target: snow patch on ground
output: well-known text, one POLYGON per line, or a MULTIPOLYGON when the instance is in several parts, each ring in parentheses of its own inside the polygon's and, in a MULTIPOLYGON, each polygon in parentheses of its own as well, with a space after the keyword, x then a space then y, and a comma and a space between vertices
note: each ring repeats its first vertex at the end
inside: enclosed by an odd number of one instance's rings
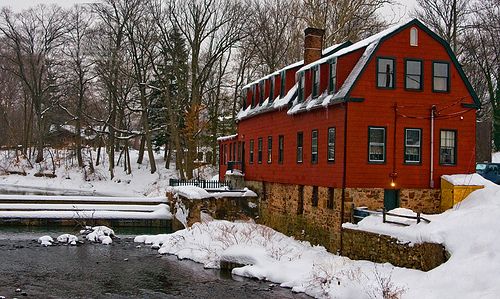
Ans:
MULTIPOLYGON (((486 187, 473 192, 463 201, 444 213, 435 215, 421 215, 432 221, 417 223, 413 220, 405 220, 409 226, 405 226, 383 223, 381 215, 368 216, 357 225, 343 224, 346 227, 390 235, 404 242, 418 243, 423 242, 442 243, 451 254, 450 259, 444 264, 428 272, 396 267, 389 264, 381 264, 365 261, 355 261, 329 253, 322 246, 312 246, 309 242, 298 241, 264 226, 252 223, 234 223, 216 220, 209 222, 195 224, 190 228, 168 234, 153 236, 137 236, 135 242, 151 244, 162 254, 173 254, 182 259, 190 259, 203 264, 208 268, 219 268, 221 259, 246 265, 242 267, 233 269, 233 274, 268 280, 318 298, 384 298, 383 294, 389 291, 401 298, 497 298, 500 291, 500 253, 500 241, 498 237, 498 227, 500 227, 500 187, 473 175, 473 179, 486 187)), ((406 209, 395 209, 394 213, 409 215, 416 215, 413 211, 406 209)))

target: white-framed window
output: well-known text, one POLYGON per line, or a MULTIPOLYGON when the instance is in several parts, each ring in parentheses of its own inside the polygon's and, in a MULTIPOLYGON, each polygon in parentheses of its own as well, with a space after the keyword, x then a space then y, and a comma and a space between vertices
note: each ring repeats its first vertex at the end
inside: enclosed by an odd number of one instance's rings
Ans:
POLYGON ((263 146, 263 140, 262 138, 258 138, 258 163, 260 164, 262 163, 263 153, 262 154, 263 146))
POLYGON ((249 159, 249 163, 252 164, 254 163, 254 141, 252 138, 250 141, 249 159))
POLYGON ((405 87, 406 89, 417 90, 421 90, 422 88, 422 61, 418 60, 407 59, 405 63, 405 87))
POLYGON ((412 164, 416 164, 421 163, 421 140, 422 130, 415 128, 406 128, 405 131, 405 154, 404 159, 405 163, 412 164))
POLYGON ((369 132, 368 161, 375 163, 381 163, 385 162, 386 138, 386 129, 383 127, 369 127, 369 132))
POLYGON ((410 30, 410 46, 418 46, 418 32, 417 28, 413 27, 410 30))
POLYGON ((259 105, 262 105, 265 99, 265 81, 263 80, 262 79, 259 83, 259 105))
POLYGON ((303 161, 303 132, 298 132, 297 135, 297 155, 296 159, 297 163, 302 163, 303 161))

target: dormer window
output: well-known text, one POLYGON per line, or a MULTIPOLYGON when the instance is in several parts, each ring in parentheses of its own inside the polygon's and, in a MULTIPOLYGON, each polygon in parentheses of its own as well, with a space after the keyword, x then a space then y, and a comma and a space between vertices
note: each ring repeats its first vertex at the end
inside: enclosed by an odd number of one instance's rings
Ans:
POLYGON ((330 94, 335 93, 336 89, 336 65, 337 59, 335 58, 333 58, 328 61, 329 67, 329 80, 328 91, 330 94))
POLYGON ((259 105, 262 105, 264 101, 265 91, 265 87, 264 89, 265 83, 264 85, 265 81, 263 80, 262 79, 259 83, 259 105))
POLYGON ((286 71, 282 71, 280 74, 280 98, 283 98, 285 96, 286 82, 286 71))
POLYGON ((418 46, 418 32, 417 28, 413 27, 410 30, 410 46, 418 46))
POLYGON ((251 104, 251 108, 255 107, 256 90, 257 89, 256 86, 257 86, 255 83, 253 86, 252 84, 252 89, 251 104))
POLYGON ((247 104, 249 89, 243 89, 242 92, 241 97, 242 95, 242 108, 244 111, 247 107, 247 104))
POLYGON ((298 78, 298 102, 301 103, 304 101, 304 91, 305 79, 304 74, 305 73, 301 72, 297 74, 298 78))
POLYGON ((270 82, 269 87, 269 103, 272 103, 274 100, 274 76, 271 76, 269 79, 270 82))
POLYGON ((319 93, 320 77, 320 67, 321 66, 317 65, 312 68, 312 98, 314 98, 318 97, 319 93))

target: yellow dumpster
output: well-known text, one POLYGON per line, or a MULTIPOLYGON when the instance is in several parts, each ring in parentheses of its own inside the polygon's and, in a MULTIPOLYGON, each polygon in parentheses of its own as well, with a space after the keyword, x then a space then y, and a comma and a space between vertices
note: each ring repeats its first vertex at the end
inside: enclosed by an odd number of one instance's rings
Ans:
POLYGON ((484 188, 484 185, 454 185, 445 179, 441 177, 441 210, 444 211, 453 207, 456 203, 460 202, 464 199, 471 193, 476 190, 484 188))

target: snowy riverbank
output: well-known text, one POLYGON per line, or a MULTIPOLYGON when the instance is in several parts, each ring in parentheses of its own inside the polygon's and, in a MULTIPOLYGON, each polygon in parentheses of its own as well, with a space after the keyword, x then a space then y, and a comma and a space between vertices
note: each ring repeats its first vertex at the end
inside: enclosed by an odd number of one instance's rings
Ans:
MULTIPOLYGON (((232 223, 225 221, 214 221, 196 224, 192 227, 172 234, 151 236, 138 236, 134 241, 149 244, 163 254, 173 254, 182 259, 189 259, 202 263, 209 268, 218 268, 221 259, 249 265, 232 270, 234 274, 268 280, 318 298, 383 298, 384 291, 400 295, 404 298, 497 298, 500 288, 498 282, 500 278, 500 241, 498 237, 498 228, 500 224, 500 187, 474 175, 474 180, 482 182, 486 188, 474 192, 464 201, 442 214, 429 216, 431 223, 414 223, 406 227, 382 223, 380 216, 369 216, 357 225, 345 224, 349 228, 360 229, 392 235, 403 241, 419 242, 428 241, 443 243, 452 256, 445 264, 427 272, 395 267, 389 264, 378 264, 366 261, 355 261, 328 253, 323 247, 295 240, 269 228, 252 223, 232 223)), ((413 213, 407 209, 399 212, 413 213)))

